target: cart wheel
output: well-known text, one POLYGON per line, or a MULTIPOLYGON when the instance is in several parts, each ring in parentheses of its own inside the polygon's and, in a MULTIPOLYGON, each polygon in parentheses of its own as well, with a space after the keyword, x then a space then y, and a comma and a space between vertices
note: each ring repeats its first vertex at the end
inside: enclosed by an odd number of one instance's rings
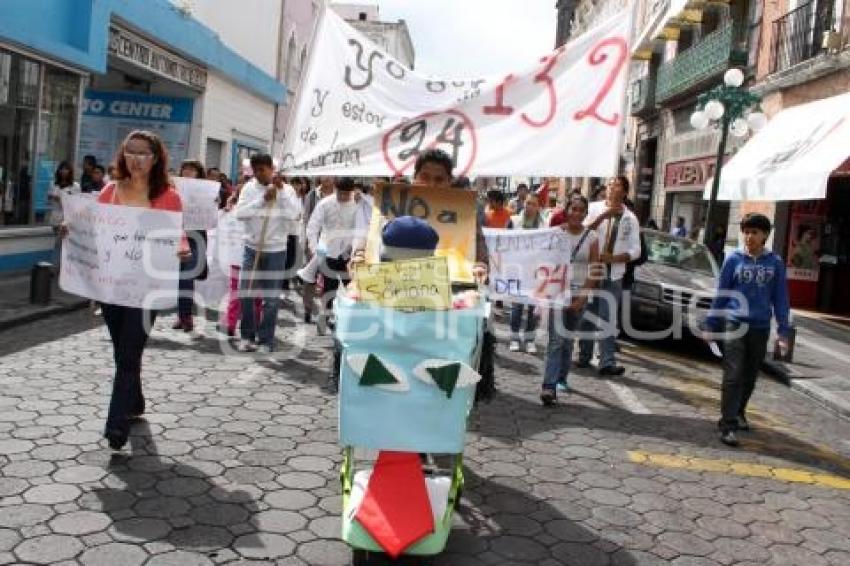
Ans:
POLYGON ((368 551, 360 549, 352 549, 352 566, 364 566, 370 564, 370 554, 368 551))

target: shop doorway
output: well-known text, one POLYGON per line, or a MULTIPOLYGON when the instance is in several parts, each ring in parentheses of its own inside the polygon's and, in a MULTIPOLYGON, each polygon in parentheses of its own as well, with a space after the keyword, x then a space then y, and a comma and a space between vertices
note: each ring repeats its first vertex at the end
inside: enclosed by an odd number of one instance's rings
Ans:
POLYGON ((831 314, 850 315, 850 295, 845 291, 850 281, 850 176, 835 176, 830 179, 827 192, 826 215, 819 254, 818 310, 831 314))

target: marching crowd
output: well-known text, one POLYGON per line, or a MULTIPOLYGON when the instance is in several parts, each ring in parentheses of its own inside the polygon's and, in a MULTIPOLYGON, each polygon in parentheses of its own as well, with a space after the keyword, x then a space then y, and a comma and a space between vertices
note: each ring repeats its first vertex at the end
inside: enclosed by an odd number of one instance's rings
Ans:
MULTIPOLYGON (((198 160, 183 161, 179 176, 220 181, 219 207, 233 212, 244 228, 244 254, 241 264, 230 266, 230 297, 219 327, 246 352, 273 353, 282 292, 301 288, 304 323, 316 323, 319 335, 334 329, 331 307, 336 292, 351 281, 351 264, 363 261, 373 202, 369 188, 348 177, 322 177, 315 187, 307 177, 284 177, 268 154, 250 158, 251 173, 234 187, 218 170, 206 170, 198 160)), ((600 376, 621 376, 626 370, 617 363, 616 332, 593 332, 616 325, 618 304, 635 266, 646 259, 639 221, 630 209, 628 178, 613 177, 592 203, 575 191, 559 207, 545 186, 533 192, 521 184, 514 199, 507 202, 501 190, 491 190, 477 211, 475 280, 467 291, 476 289, 487 280, 488 256, 482 228, 529 229, 560 226, 574 243, 569 255, 571 302, 549 311, 547 345, 540 397, 544 405, 555 404, 558 393, 567 391, 576 331, 582 331, 576 366, 589 368, 598 341, 600 376)), ((720 331, 724 324, 749 324, 743 338, 727 342, 724 368, 721 439, 729 445, 737 445, 736 432, 747 427, 744 409, 754 388, 758 356, 763 357, 774 311, 783 337, 788 333, 788 311, 783 262, 763 246, 771 227, 764 217, 753 215, 742 222, 745 248, 723 262, 720 288, 739 291, 750 302, 749 309, 737 299, 717 298, 715 308, 724 311, 707 321, 706 331, 720 331)), ((167 149, 155 134, 135 130, 124 140, 108 173, 87 158, 81 185, 74 182, 72 165, 62 162, 56 173, 51 221, 57 232, 57 253, 69 229, 62 216, 60 195, 95 191, 99 203, 182 211, 181 200, 170 179, 167 149)), ((157 312, 124 306, 102 304, 102 313, 114 347, 115 377, 104 435, 114 450, 126 444, 131 422, 145 412, 140 360, 157 312)), ((206 277, 206 235, 203 231, 187 231, 180 244, 180 296, 173 328, 193 331, 194 281, 206 277)), ((384 227, 382 244, 386 249, 409 248, 415 252, 391 257, 414 257, 434 251, 433 230, 420 220, 402 217, 384 227)), ((469 180, 454 177, 452 158, 437 148, 419 154, 411 180, 392 180, 468 191, 469 180)), ((517 303, 510 307, 510 352, 536 353, 535 336, 541 313, 534 306, 517 303)), ((476 399, 487 399, 495 392, 494 363, 495 336, 489 327, 485 328, 476 399)), ((328 389, 336 392, 339 356, 330 371, 328 389)))

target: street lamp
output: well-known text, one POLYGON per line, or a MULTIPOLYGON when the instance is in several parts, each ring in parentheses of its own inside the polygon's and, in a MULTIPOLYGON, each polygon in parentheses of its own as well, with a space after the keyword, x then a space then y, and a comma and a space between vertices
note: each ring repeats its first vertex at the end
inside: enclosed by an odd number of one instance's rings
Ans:
POLYGON ((702 130, 711 126, 719 126, 721 133, 721 137, 717 155, 711 194, 707 209, 703 242, 708 246, 713 236, 713 215, 719 189, 721 171, 729 132, 736 137, 744 137, 751 131, 757 131, 766 125, 766 117, 761 111, 748 112, 751 108, 760 104, 761 98, 742 87, 744 80, 744 74, 740 69, 730 68, 724 75, 724 84, 716 87, 698 96, 696 111, 690 116, 690 123, 696 129, 702 130))

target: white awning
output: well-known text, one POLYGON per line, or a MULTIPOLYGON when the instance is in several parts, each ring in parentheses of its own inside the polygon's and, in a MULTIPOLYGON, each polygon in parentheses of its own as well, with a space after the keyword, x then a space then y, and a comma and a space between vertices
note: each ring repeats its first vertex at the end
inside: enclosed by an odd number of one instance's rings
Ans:
MULTIPOLYGON (((817 199, 825 198, 829 176, 850 157, 850 93, 782 110, 735 155, 722 169, 718 200, 731 201, 783 201, 817 199)), ((704 191, 704 198, 709 200, 711 192, 711 179, 704 191)))

